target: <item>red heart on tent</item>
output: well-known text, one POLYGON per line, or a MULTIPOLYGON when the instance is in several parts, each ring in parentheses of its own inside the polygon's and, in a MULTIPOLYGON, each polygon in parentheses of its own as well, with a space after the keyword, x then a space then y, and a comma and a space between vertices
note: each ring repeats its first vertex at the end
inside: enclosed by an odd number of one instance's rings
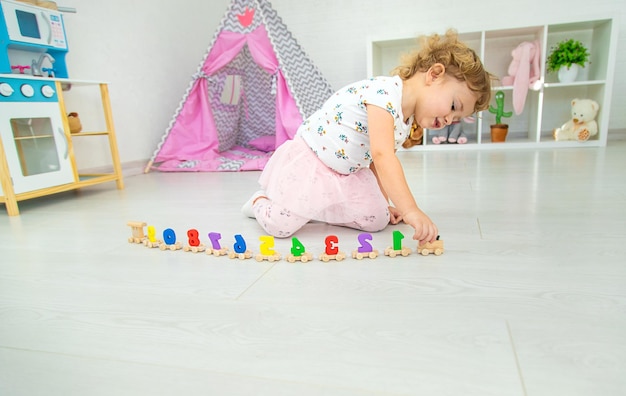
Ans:
POLYGON ((255 10, 253 9, 249 9, 246 5, 246 8, 243 14, 237 14, 239 21, 243 27, 247 27, 248 26, 252 23, 254 16, 255 10))

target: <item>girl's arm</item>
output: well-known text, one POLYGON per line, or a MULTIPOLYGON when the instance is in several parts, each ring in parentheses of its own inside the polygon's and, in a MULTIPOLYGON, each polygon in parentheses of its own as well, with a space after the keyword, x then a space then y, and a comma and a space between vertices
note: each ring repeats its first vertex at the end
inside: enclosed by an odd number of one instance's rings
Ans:
POLYGON ((415 229, 414 239, 422 242, 426 241, 431 242, 436 239, 438 232, 437 227, 427 215, 419 209, 406 181, 401 163, 395 153, 394 128, 393 117, 386 110, 374 105, 367 105, 368 119, 368 130, 370 141, 370 149, 378 180, 381 186, 401 214, 403 220, 415 229))
MULTIPOLYGON (((402 219, 401 214, 398 209, 390 205, 389 207, 390 217, 390 223, 395 225, 399 223, 402 219)), ((389 198, 381 183, 374 163, 372 162, 370 165, 370 169, 374 174, 377 180, 378 185, 386 201, 389 202, 389 198)))

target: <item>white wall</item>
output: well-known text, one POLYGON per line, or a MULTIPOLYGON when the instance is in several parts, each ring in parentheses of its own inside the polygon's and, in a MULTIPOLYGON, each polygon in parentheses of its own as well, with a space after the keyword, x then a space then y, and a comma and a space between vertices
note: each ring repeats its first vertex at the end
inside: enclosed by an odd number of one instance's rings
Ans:
MULTIPOLYGON (((190 0, 171 2, 112 0, 101 1, 58 0, 59 5, 77 8, 78 13, 65 15, 70 51, 67 58, 70 77, 110 81, 110 92, 122 162, 145 160, 152 155, 203 56, 228 5, 230 0, 190 0)), ((461 32, 602 18, 613 15, 620 26, 610 123, 611 130, 626 128, 626 46, 626 3, 622 0, 557 0, 550 2, 543 0, 492 0, 478 1, 452 0, 442 3, 407 0, 389 0, 384 7, 379 0, 321 0, 310 2, 287 0, 273 0, 272 4, 305 51, 335 88, 357 79, 366 77, 366 37, 408 36, 443 31, 451 26, 461 32)))

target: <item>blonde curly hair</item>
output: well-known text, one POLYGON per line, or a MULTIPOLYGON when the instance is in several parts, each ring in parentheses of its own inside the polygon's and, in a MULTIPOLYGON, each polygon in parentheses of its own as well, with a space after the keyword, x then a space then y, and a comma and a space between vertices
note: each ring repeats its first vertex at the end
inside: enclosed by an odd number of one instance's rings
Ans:
POLYGON ((418 37, 419 46, 418 50, 401 58, 400 65, 393 69, 391 75, 397 75, 405 81, 418 72, 425 72, 436 63, 444 64, 447 73, 460 81, 465 81, 471 91, 478 95, 474 110, 476 112, 488 109, 491 98, 491 80, 496 77, 485 70, 481 61, 475 51, 459 40, 456 30, 450 29, 443 35, 435 34, 428 36, 422 36, 418 37))

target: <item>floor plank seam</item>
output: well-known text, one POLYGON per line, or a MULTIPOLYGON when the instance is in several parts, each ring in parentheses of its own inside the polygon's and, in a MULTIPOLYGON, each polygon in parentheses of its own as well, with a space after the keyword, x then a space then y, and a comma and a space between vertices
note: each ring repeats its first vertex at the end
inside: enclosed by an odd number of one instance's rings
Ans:
MULTIPOLYGON (((203 368, 178 365, 162 364, 124 359, 113 359, 97 356, 91 356, 76 354, 62 353, 43 350, 38 350, 5 346, 0 346, 0 350, 5 349, 20 352, 45 354, 50 355, 63 356, 68 358, 94 360, 103 362, 118 363, 168 369, 207 373, 232 377, 248 378, 279 383, 297 384, 317 387, 325 389, 353 391, 363 391, 368 393, 377 394, 376 392, 360 388, 355 388, 338 385, 330 385, 319 383, 284 379, 258 375, 241 374, 225 371, 220 371, 203 368)), ((401 396, 406 395, 403 393, 389 393, 388 396, 401 396)))
POLYGON ((482 230, 480 222, 480 219, 478 218, 476 219, 477 223, 478 231, 480 238, 480 239, 484 239, 483 236, 482 230))
POLYGON ((528 396, 526 389, 523 375, 515 345, 511 330, 510 325, 508 320, 505 320, 506 324, 510 342, 515 361, 516 366, 522 390, 524 396, 528 396))
POLYGON ((246 293, 260 280, 271 270, 272 270, 277 263, 274 263, 255 280, 244 290, 235 298, 235 301, 239 300, 242 296, 246 293))

